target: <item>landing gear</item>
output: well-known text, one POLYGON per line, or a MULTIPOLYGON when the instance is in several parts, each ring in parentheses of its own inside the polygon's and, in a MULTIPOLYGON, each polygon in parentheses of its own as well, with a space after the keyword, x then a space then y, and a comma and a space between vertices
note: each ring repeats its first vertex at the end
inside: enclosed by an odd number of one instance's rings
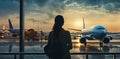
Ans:
POLYGON ((86 48, 86 45, 87 43, 85 38, 81 38, 80 41, 80 43, 83 43, 86 48))
POLYGON ((102 50, 103 44, 100 40, 99 46, 100 44, 100 50, 102 50))
MULTIPOLYGON (((99 46, 98 50, 102 52, 109 52, 110 50, 109 44, 110 40, 109 38, 105 38, 104 40, 100 40, 99 43, 98 47, 99 46)), ((80 41, 80 43, 84 44, 85 51, 87 51, 87 49, 85 48, 87 48, 91 45, 87 45, 86 38, 81 38, 80 41)))
POLYGON ((106 38, 102 41, 107 44, 108 43, 110 42, 110 39, 108 38, 106 38))
POLYGON ((110 48, 108 45, 110 45, 108 43, 110 42, 106 41, 106 43, 104 42, 100 41, 100 50, 104 52, 109 52, 110 48), (104 43, 104 45, 102 44, 104 43))
POLYGON ((85 38, 81 38, 80 41, 80 43, 86 43, 86 39, 85 38))

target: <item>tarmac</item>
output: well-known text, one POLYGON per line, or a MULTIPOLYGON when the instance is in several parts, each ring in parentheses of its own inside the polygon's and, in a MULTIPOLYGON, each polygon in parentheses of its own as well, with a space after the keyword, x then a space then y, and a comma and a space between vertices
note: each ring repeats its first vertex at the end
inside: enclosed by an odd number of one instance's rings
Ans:
MULTIPOLYGON (((116 53, 120 52, 119 49, 120 51, 120 44, 119 42, 120 40, 116 39, 118 40, 114 40, 109 43, 111 44, 104 44, 103 47, 99 47, 98 41, 94 41, 92 42, 88 41, 86 48, 82 43, 81 45, 78 41, 80 40, 73 40, 73 48, 70 52, 72 53, 75 52, 73 53, 77 52, 75 53, 82 52, 108 52, 106 53, 112 52, 116 53)), ((1 39, 0 44, 0 53, 6 53, 15 52, 19 52, 19 41, 12 41, 10 42, 6 41, 2 41, 1 39), (12 45, 11 49, 10 50, 10 45, 12 45)), ((34 42, 30 41, 30 42, 25 41, 25 45, 24 50, 25 52, 36 53, 41 53, 39 52, 44 53, 43 47, 44 47, 46 43, 44 40, 44 42, 38 41, 40 42, 34 42)), ((47 59, 49 58, 45 55, 25 55, 24 58, 27 59, 47 59)), ((106 56, 102 55, 89 55, 89 59, 100 59, 98 58, 107 59, 111 59, 114 57, 111 55, 104 55, 106 56)), ((86 56, 84 55, 71 55, 72 59, 85 59, 86 56)), ((12 55, 0 55, 0 59, 14 59, 14 56, 12 55)), ((17 55, 17 59, 19 59, 19 55, 17 55)), ((117 59, 119 59, 120 57, 120 56, 117 56, 117 59)))

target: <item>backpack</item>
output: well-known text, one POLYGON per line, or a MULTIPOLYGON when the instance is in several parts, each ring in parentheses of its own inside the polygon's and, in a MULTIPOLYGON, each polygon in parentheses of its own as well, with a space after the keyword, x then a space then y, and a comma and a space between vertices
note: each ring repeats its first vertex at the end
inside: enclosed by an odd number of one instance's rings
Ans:
POLYGON ((52 37, 49 39, 52 40, 51 42, 44 47, 44 51, 47 56, 49 57, 53 57, 59 53, 59 55, 61 51, 59 50, 62 50, 60 40, 59 42, 59 37, 57 38, 56 39, 53 35, 50 35, 54 37, 52 37))

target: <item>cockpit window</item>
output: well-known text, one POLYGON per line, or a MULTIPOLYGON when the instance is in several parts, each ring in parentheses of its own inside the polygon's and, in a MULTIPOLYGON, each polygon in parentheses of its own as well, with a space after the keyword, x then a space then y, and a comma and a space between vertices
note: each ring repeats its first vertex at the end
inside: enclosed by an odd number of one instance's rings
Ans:
POLYGON ((98 27, 100 28, 96 28, 99 29, 105 29, 102 27, 98 27))

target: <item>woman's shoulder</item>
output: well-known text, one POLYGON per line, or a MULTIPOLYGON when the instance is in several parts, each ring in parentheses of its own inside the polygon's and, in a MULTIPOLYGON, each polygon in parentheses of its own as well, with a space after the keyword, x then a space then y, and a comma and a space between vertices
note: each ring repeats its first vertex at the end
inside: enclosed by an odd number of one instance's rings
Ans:
POLYGON ((50 30, 49 35, 53 34, 53 31, 51 31, 50 30))
POLYGON ((67 33, 71 33, 67 30, 63 29, 62 32, 67 33))

